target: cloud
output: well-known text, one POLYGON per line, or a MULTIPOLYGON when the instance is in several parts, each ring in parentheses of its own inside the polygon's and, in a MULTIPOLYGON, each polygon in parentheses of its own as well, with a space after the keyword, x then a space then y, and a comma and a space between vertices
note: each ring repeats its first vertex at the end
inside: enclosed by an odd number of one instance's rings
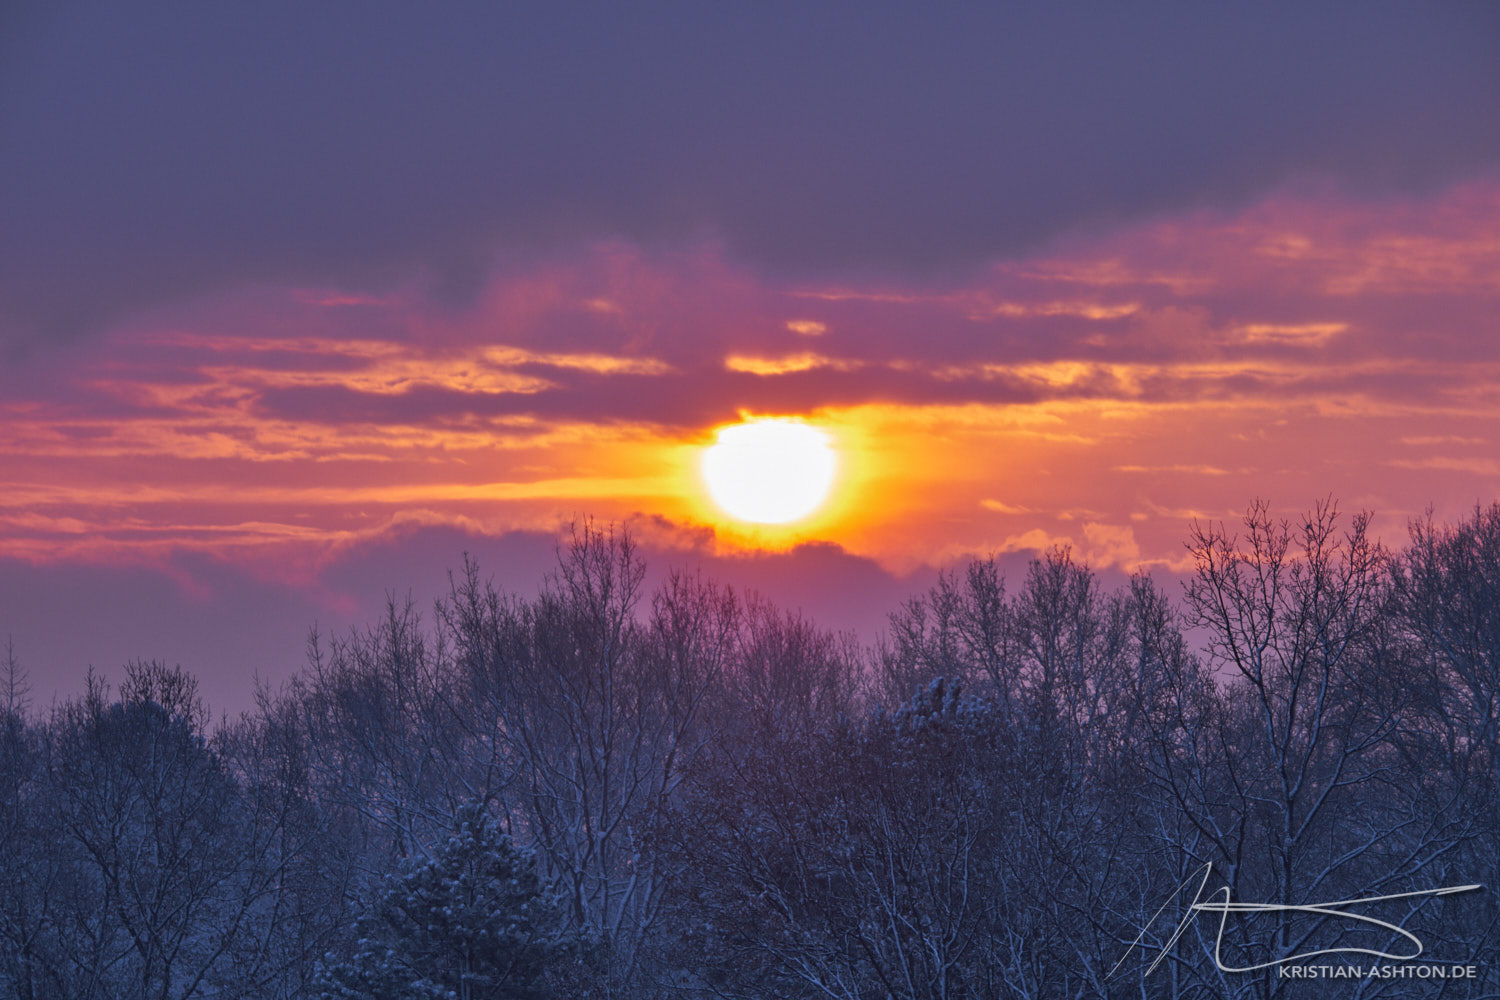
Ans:
POLYGON ((1164 466, 1118 465, 1113 467, 1114 471, 1130 473, 1179 473, 1200 476, 1222 476, 1229 475, 1229 470, 1210 465, 1173 464, 1164 466))
POLYGON ((1298 346, 1320 346, 1348 330, 1348 324, 1334 322, 1328 323, 1277 324, 1269 323, 1253 323, 1237 328, 1236 332, 1246 343, 1268 343, 1298 346))
POLYGON ((1387 463, 1397 468, 1442 470, 1469 473, 1483 477, 1500 477, 1500 461, 1490 458, 1439 456, 1434 456, 1426 458, 1413 460, 1396 459, 1387 463))
POLYGON ((893 578, 967 554, 1011 551, 1018 560, 1059 541, 1112 570, 1143 565, 1179 568, 1188 513, 1234 511, 1255 495, 1294 505, 1333 492, 1378 509, 1394 530, 1429 504, 1493 493, 1494 465, 1474 444, 1500 439, 1500 348, 1479 332, 1493 319, 1492 234, 1500 220, 1500 182, 1486 180, 1416 198, 1348 197, 1325 187, 1287 188, 1236 213, 1198 209, 1091 236, 1081 234, 943 286, 913 279, 769 279, 714 241, 648 246, 613 240, 502 262, 463 306, 414 284, 374 297, 336 285, 261 284, 148 311, 95 337, 0 368, 0 554, 43 567, 62 563, 162 567, 189 556, 309 587, 334 565, 410 531, 445 530, 479 538, 554 531, 560 514, 661 518, 672 526, 655 544, 716 559, 834 544, 843 561, 869 561, 893 578), (704 491, 697 460, 714 427, 748 415, 792 415, 819 425, 837 444, 841 469, 832 500, 817 520, 774 534, 732 528, 704 491), (1372 252, 1420 238, 1429 262, 1419 283, 1346 293, 1372 252), (823 328, 814 338, 787 329, 788 315, 823 328))
POLYGON ((836 359, 810 352, 770 357, 759 357, 734 354, 725 358, 724 365, 728 371, 760 375, 779 375, 823 369, 846 371, 859 367, 858 363, 836 359))
POLYGON ((1141 561, 1141 551, 1131 527, 1096 523, 1088 523, 1083 526, 1086 546, 1085 558, 1090 565, 1100 567, 1111 566, 1126 570, 1134 570, 1141 561))
POLYGON ((802 336, 819 336, 827 332, 826 324, 813 320, 791 320, 786 323, 787 329, 802 336))
POLYGON ((1446 444, 1484 446, 1490 442, 1485 438, 1459 435, 1449 434, 1447 435, 1411 435, 1403 436, 1399 439, 1400 443, 1419 447, 1446 444))
MULTIPOLYGON (((185 666, 197 675, 213 709, 232 713, 251 707, 255 680, 277 686, 303 669, 309 629, 336 634, 377 619, 388 599, 412 600, 418 613, 430 621, 432 601, 448 592, 448 572, 458 570, 466 553, 478 563, 482 574, 507 591, 529 596, 556 565, 557 531, 518 531, 493 534, 453 525, 412 523, 334 553, 311 573, 290 578, 269 570, 258 571, 205 553, 175 551, 153 566, 66 561, 42 566, 0 556, 0 635, 9 635, 41 701, 77 692, 90 665, 112 678, 132 658, 159 658, 185 666)), ((647 531, 642 553, 648 565, 647 587, 657 586, 671 570, 698 571, 741 592, 754 591, 791 610, 802 610, 821 627, 854 631, 862 643, 872 642, 902 599, 934 582, 932 569, 900 578, 871 561, 824 542, 773 554, 718 553, 678 532, 647 531)))
POLYGON ((1002 501, 990 498, 980 500, 980 506, 987 510, 1010 515, 1019 515, 1032 513, 1031 509, 1024 506, 1008 504, 1002 501))
MULTIPOLYGON (((1494 167, 1500 154, 1496 11, 1488 6, 1379 5, 1361 11, 1360 31, 1349 32, 1347 12, 1327 7, 1150 9, 1101 2, 1063 7, 864 8, 852 24, 846 12, 795 5, 609 8, 582 19, 546 4, 438 11, 415 5, 119 5, 63 4, 26 3, 8 12, 0 68, 0 149, 9 182, 0 189, 0 327, 11 352, 109 327, 124 314, 259 283, 338 288, 324 307, 357 313, 403 282, 420 281, 442 302, 472 304, 497 258, 537 257, 605 238, 662 246, 713 234, 734 260, 778 281, 967 276, 994 259, 1029 256, 1054 239, 1205 206, 1233 210, 1298 177, 1328 176, 1355 193, 1423 192, 1494 167)), ((1444 245, 1388 242, 1341 289, 1446 280, 1444 245)), ((1318 245, 1268 233, 1264 253, 1315 261, 1318 245)), ((617 301, 601 294, 582 305, 606 318, 617 301)))

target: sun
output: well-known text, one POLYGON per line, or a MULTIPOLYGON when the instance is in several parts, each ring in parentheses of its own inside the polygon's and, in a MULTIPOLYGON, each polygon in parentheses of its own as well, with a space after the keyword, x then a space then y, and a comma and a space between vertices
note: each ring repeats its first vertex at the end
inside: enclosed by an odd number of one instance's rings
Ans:
POLYGON ((762 524, 782 524, 803 518, 815 511, 829 495, 838 463, 827 434, 811 426, 789 419, 759 419, 720 429, 715 444, 706 449, 702 461, 702 473, 712 499, 725 511, 737 519, 762 524))

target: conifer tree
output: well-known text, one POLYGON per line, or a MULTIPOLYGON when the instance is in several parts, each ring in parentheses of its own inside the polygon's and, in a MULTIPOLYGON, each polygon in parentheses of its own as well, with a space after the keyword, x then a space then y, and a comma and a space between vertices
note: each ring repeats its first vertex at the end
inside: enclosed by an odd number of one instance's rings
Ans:
POLYGON ((469 808, 460 816, 457 832, 427 861, 416 863, 388 882, 356 927, 358 942, 353 958, 326 969, 321 982, 323 1000, 523 1000, 543 995, 542 984, 547 968, 567 951, 554 909, 544 894, 531 856, 496 829, 483 809, 469 808))

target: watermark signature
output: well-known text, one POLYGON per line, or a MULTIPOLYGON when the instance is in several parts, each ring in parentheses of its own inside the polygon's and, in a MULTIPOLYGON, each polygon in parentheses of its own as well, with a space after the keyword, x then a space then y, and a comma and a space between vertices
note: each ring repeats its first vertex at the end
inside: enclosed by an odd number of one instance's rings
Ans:
POLYGON ((1112 977, 1136 949, 1169 906, 1201 875, 1197 890, 1182 920, 1147 970, 1148 975, 1159 966, 1199 913, 1216 913, 1220 915, 1219 927, 1214 941, 1213 957, 1218 970, 1228 973, 1245 973, 1303 962, 1322 956, 1338 954, 1357 954, 1394 962, 1407 962, 1420 956, 1424 949, 1422 941, 1405 927, 1350 909, 1371 904, 1431 897, 1449 896, 1479 891, 1484 887, 1477 884, 1454 886, 1392 894, 1296 905, 1241 902, 1234 901, 1229 886, 1225 885, 1204 896, 1213 873, 1212 863, 1205 863, 1189 876, 1153 915, 1106 977, 1112 977), (1320 948, 1245 966, 1229 966, 1223 960, 1223 942, 1230 914, 1264 914, 1269 913, 1304 913, 1356 922, 1386 930, 1410 943, 1409 954, 1362 947, 1340 947, 1320 948))

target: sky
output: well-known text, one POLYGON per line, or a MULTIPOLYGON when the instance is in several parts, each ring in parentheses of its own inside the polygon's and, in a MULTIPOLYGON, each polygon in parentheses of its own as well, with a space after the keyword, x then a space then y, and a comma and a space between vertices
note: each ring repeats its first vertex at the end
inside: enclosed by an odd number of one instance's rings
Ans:
POLYGON ((1136 570, 1180 578, 1192 520, 1233 520, 1257 497, 1290 516, 1329 495, 1399 545, 1411 517, 1458 518, 1500 492, 1500 7, 1486 3, 930 5, 20 4, 0 8, 0 623, 44 701, 139 656, 179 662, 199 675, 211 704, 232 710, 299 669, 309 628, 339 631, 374 619, 388 595, 428 602, 468 551, 506 588, 534 590, 572 521, 627 524, 657 574, 694 567, 871 640, 898 601, 971 556, 1000 555, 1015 581, 1032 556, 1061 544, 1114 580, 1136 570), (830 498, 808 517, 779 527, 737 521, 705 489, 701 458, 722 427, 765 417, 798 420, 823 432, 838 459, 830 498))

